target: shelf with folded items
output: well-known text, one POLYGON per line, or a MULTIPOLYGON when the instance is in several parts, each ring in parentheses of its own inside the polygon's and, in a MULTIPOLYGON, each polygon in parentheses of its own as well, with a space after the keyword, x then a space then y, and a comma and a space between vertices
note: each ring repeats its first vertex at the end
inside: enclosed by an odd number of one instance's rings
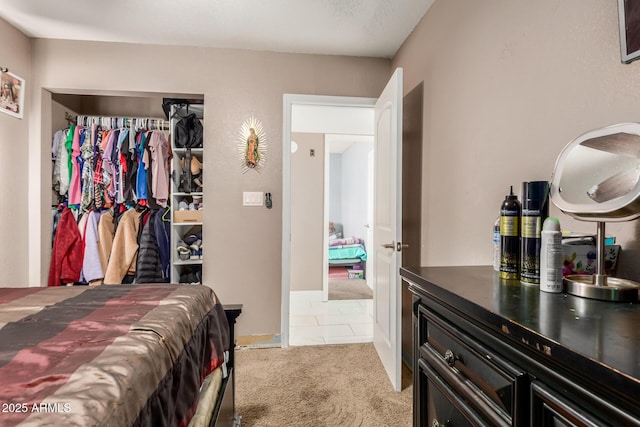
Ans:
POLYGON ((172 107, 170 112, 172 137, 171 139, 173 156, 171 160, 171 168, 172 172, 170 204, 172 212, 171 243, 172 250, 171 259, 171 283, 201 283, 204 266, 201 243, 203 221, 203 164, 205 159, 204 150, 204 104, 177 104, 172 107))
POLYGON ((176 278, 183 274, 181 267, 190 266, 201 272, 203 262, 202 225, 194 225, 188 224, 191 226, 181 227, 173 227, 172 233, 173 253, 172 270, 176 278))
POLYGON ((175 192, 190 194, 203 192, 203 152, 186 151, 175 153, 172 160, 174 166, 173 171, 174 188, 175 192))
POLYGON ((191 284, 202 284, 202 264, 184 264, 182 265, 174 265, 173 268, 175 276, 174 283, 191 284))
POLYGON ((173 195, 172 203, 173 211, 173 221, 175 225, 189 225, 202 224, 203 222, 204 210, 203 197, 202 193, 194 193, 190 194, 178 193, 173 195))
POLYGON ((203 192, 194 192, 190 193, 180 192, 174 192, 172 195, 172 200, 171 202, 173 211, 194 210, 199 210, 204 208, 203 192))

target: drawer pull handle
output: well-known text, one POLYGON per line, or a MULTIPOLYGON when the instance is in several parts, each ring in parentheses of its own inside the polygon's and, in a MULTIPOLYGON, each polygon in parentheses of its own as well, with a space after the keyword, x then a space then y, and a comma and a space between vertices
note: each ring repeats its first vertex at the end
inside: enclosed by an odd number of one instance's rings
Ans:
POLYGON ((454 367, 456 359, 457 359, 454 353, 450 350, 446 350, 444 357, 445 362, 451 367, 454 367))
POLYGON ((446 427, 446 424, 441 423, 436 419, 434 418, 432 421, 431 427, 446 427))

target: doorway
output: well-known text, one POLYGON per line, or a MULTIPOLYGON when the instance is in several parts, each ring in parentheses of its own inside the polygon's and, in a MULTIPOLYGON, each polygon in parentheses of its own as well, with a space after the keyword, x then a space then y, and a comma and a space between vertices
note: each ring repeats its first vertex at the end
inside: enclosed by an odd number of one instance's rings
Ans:
MULTIPOLYGON (((305 162, 304 169, 315 168, 321 176, 329 176, 330 154, 328 140, 336 140, 339 135, 351 135, 350 139, 370 138, 373 132, 373 105, 376 99, 296 95, 285 95, 284 101, 283 156, 283 247, 282 330, 282 347, 290 346, 291 302, 297 292, 290 291, 303 287, 316 294, 316 305, 324 304, 328 298, 328 245, 329 203, 324 203, 324 199, 329 197, 328 189, 331 184, 322 181, 320 185, 312 184, 305 186, 304 200, 298 195, 295 201, 292 197, 299 182, 292 180, 292 157, 305 162), (309 253, 307 260, 312 262, 304 269, 306 280, 293 282, 292 273, 296 259, 302 252, 309 253), (306 246, 303 252, 297 244, 302 234, 313 234, 313 244, 306 246), (297 228, 294 238, 291 225, 302 218, 310 226, 305 229, 297 228), (296 202, 302 202, 304 216, 294 215, 296 202), (356 123, 361 123, 360 128, 354 127, 356 123)), ((334 331, 339 335, 349 331, 342 325, 317 325, 329 331, 334 331)), ((363 191, 367 192, 367 183, 362 181, 363 191)), ((362 220, 360 225, 364 228, 367 220, 362 220)), ((324 344, 321 342, 310 342, 314 344, 324 344)))
POLYGON ((328 225, 328 272, 328 280, 323 280, 323 301, 373 299, 373 282, 370 276, 367 248, 372 244, 372 231, 371 227, 373 212, 373 135, 344 135, 327 134, 325 138, 325 194, 324 201, 326 205, 324 223, 328 225))
MULTIPOLYGON (((403 68, 396 68, 379 97, 366 99, 360 98, 324 97, 285 94, 283 104, 283 199, 281 325, 283 347, 288 347, 290 338, 289 325, 291 277, 291 244, 292 240, 291 219, 291 126, 294 109, 297 105, 301 107, 317 105, 350 106, 368 112, 373 106, 374 126, 374 209, 372 257, 373 261, 373 343, 393 386, 398 392, 401 388, 401 291, 399 271, 403 249, 408 246, 402 243, 402 182, 400 178, 402 173, 402 104, 403 68)), ((338 123, 345 118, 338 116, 334 117, 338 123)))
POLYGON ((291 156, 291 228, 291 233, 290 346, 372 342, 373 335, 373 284, 366 275, 368 238, 368 199, 373 196, 368 193, 369 155, 373 149, 372 136, 324 134, 312 134, 293 132, 292 136, 298 148, 291 156))

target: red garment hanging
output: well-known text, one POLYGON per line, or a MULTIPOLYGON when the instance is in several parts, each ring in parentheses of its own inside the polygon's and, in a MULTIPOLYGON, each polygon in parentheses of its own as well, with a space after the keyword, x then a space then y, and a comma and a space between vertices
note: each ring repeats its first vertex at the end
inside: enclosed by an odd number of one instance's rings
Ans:
POLYGON ((62 214, 57 228, 52 251, 51 262, 48 282, 48 286, 60 286, 79 281, 83 258, 83 242, 75 218, 71 209, 67 207, 62 214))

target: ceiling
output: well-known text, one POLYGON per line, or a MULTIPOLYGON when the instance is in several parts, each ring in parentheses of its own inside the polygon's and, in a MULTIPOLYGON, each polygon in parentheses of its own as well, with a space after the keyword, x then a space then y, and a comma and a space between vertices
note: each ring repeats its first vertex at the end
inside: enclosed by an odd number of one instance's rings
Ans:
POLYGON ((373 144, 374 114, 373 106, 363 107, 293 104, 291 114, 291 133, 321 133, 325 135, 325 141, 330 153, 342 153, 354 143, 365 142, 373 144))
POLYGON ((324 54, 392 58, 407 37, 419 22, 434 0, 175 0, 0 0, 0 16, 30 37, 41 38, 213 47, 297 53, 324 54))

